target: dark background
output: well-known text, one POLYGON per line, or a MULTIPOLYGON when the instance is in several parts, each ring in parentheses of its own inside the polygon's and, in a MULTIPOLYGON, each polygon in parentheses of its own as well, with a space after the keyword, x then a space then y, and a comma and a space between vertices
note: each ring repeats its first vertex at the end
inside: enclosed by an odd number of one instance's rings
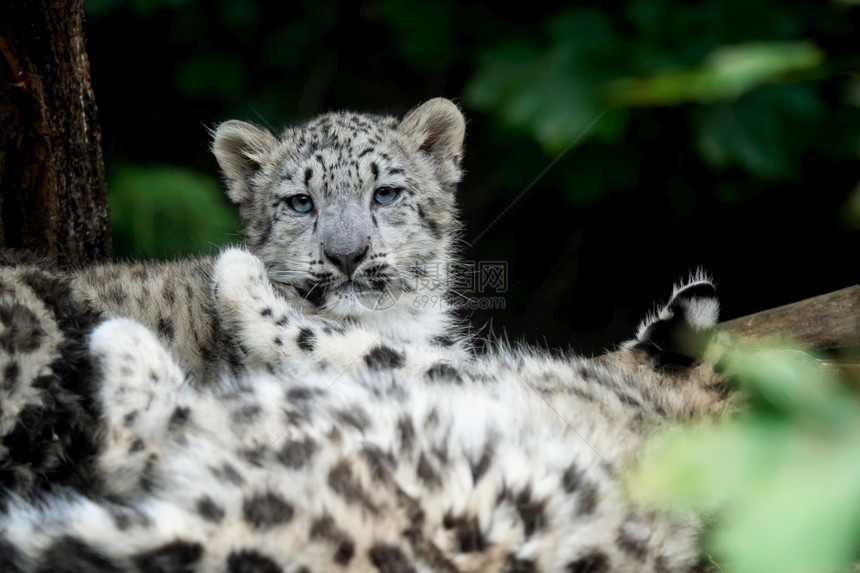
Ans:
POLYGON ((598 352, 631 335, 639 319, 670 292, 671 284, 701 264, 716 278, 726 319, 789 303, 857 283, 860 216, 860 7, 850 2, 797 2, 713 0, 692 3, 657 0, 498 5, 374 0, 359 2, 310 1, 277 3, 247 0, 87 0, 88 49, 104 139, 116 252, 119 257, 171 257, 206 251, 238 239, 236 218, 223 201, 208 130, 224 119, 239 118, 278 128, 334 108, 400 114, 427 98, 443 96, 456 100, 468 118, 465 164, 467 174, 460 188, 468 260, 508 262, 508 287, 503 311, 474 313, 474 324, 548 346, 598 352))

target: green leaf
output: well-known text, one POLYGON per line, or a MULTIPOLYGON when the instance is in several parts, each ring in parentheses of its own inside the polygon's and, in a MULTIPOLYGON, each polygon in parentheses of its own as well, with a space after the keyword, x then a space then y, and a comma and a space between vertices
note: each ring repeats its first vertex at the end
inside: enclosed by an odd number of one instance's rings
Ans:
POLYGON ((177 86, 184 96, 193 100, 213 100, 220 101, 233 99, 237 93, 244 93, 248 84, 248 72, 240 53, 200 53, 189 57, 178 65, 175 72, 177 86))
POLYGON ((457 43, 454 36, 457 6, 447 2, 412 2, 406 3, 396 0, 382 0, 379 4, 380 15, 386 22, 400 53, 408 61, 424 69, 433 69, 444 67, 447 62, 456 55, 457 43))
POLYGON ((677 510, 693 508, 718 517, 708 539, 708 550, 733 573, 832 571, 846 570, 853 560, 860 537, 860 398, 799 350, 744 346, 730 347, 722 363, 726 371, 738 379, 747 394, 747 408, 733 420, 671 429, 651 444, 626 485, 634 500, 677 510))
POLYGON ((472 106, 495 111, 508 125, 527 129, 548 153, 556 154, 574 143, 579 144, 596 135, 607 141, 617 140, 624 128, 623 116, 619 115, 611 122, 594 122, 607 107, 601 102, 599 86, 607 75, 611 76, 617 52, 611 48, 618 43, 615 33, 604 14, 590 9, 578 9, 564 12, 548 21, 546 33, 549 45, 544 47, 528 41, 513 41, 485 53, 472 80, 466 89, 466 99, 472 106))
POLYGON ((860 514, 860 448, 853 444, 836 449, 823 444, 809 445, 801 442, 789 444, 780 463, 772 467, 766 479, 756 481, 732 504, 725 519, 725 525, 717 530, 713 539, 713 548, 731 563, 730 571, 741 573, 832 571, 846 570, 852 560, 856 547, 860 514))
POLYGON ((226 202, 218 183, 214 178, 176 167, 143 167, 124 165, 117 169, 108 185, 115 255, 119 257, 144 258, 169 258, 215 251, 218 247, 238 241, 239 219, 226 202))
POLYGON ((672 509, 694 508, 711 510, 719 506, 743 481, 751 458, 757 449, 751 442, 744 443, 737 427, 729 426, 672 428, 654 440, 644 460, 629 477, 626 486, 633 499, 639 503, 655 504, 672 509))
POLYGON ((824 55, 816 46, 805 42, 792 43, 751 43, 719 47, 706 57, 702 64, 691 69, 670 71, 647 78, 630 78, 618 80, 610 86, 609 90, 614 103, 624 106, 677 105, 684 102, 707 103, 724 100, 733 100, 761 85, 791 78, 800 72, 809 72, 820 68, 824 61, 824 55))
MULTIPOLYGON (((558 167, 557 176, 563 183, 564 198, 568 204, 575 208, 591 205, 610 195, 636 187, 641 166, 638 154, 633 150, 624 146, 608 146, 592 141, 587 144, 571 150, 558 167)), ((612 117, 612 113, 603 117, 612 117)))
POLYGON ((732 103, 724 103, 694 110, 692 117, 697 146, 704 160, 714 168, 722 170, 739 167, 760 179, 770 181, 795 179, 802 175, 803 154, 809 150, 826 111, 817 94, 805 86, 766 86, 732 103))
POLYGON ((841 209, 840 217, 843 222, 853 229, 860 229, 860 185, 854 188, 854 189, 841 209))
POLYGON ((741 378, 751 395, 752 400, 769 411, 788 416, 795 421, 813 422, 834 430, 848 429, 860 421, 860 405, 848 399, 839 382, 822 369, 806 352, 794 349, 775 349, 758 348, 753 351, 732 350, 724 360, 725 366, 735 375, 741 378))

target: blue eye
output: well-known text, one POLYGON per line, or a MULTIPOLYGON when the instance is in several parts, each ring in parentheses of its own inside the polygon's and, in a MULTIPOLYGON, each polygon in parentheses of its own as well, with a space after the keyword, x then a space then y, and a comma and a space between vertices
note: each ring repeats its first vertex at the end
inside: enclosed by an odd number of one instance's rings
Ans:
POLYGON ((308 195, 302 194, 298 194, 287 198, 288 205, 295 211, 299 213, 307 213, 313 210, 314 205, 312 200, 308 195))
POLYGON ((397 199, 401 195, 401 190, 398 188, 388 186, 384 186, 376 189, 374 196, 374 200, 377 204, 384 205, 388 205, 397 199))

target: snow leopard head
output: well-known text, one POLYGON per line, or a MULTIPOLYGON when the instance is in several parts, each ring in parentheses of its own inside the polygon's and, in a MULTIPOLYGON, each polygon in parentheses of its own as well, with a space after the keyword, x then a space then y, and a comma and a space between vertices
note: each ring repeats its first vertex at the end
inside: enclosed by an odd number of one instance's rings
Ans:
POLYGON ((460 164, 465 130, 464 118, 456 105, 445 99, 433 99, 410 111, 402 119, 345 112, 329 113, 275 135, 261 127, 235 120, 222 123, 215 132, 213 149, 227 182, 229 198, 238 205, 244 222, 246 244, 266 263, 271 280, 285 291, 294 291, 318 311, 340 318, 363 315, 372 309, 399 309, 414 315, 422 310, 415 297, 430 292, 443 300, 456 237, 460 228, 453 194, 461 176, 460 164))

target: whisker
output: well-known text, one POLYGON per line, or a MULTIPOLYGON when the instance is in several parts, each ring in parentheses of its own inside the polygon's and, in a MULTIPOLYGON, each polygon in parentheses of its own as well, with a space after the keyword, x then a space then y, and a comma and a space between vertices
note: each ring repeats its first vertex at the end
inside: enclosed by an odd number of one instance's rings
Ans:
POLYGON ((320 283, 314 283, 311 287, 305 294, 302 298, 307 302, 308 298, 315 289, 320 286, 320 283))
POLYGON ((471 297, 457 290, 449 285, 447 280, 438 280, 428 276, 418 276, 406 269, 402 269, 395 266, 395 270, 402 276, 411 276, 415 279, 432 283, 434 288, 440 288, 447 292, 457 296, 465 300, 471 300, 471 297))

